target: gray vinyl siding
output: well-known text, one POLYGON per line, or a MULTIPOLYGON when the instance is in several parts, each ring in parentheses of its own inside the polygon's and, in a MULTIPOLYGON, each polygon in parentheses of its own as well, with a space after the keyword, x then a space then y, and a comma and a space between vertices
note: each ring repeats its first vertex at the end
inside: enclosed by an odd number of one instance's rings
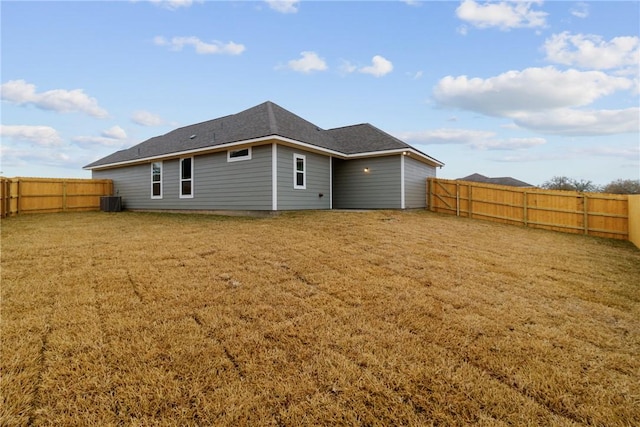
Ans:
POLYGON ((163 165, 162 185, 163 183, 162 199, 151 199, 151 163, 93 172, 93 178, 108 178, 114 181, 114 192, 121 196, 126 209, 147 209, 230 210, 271 210, 272 206, 271 167, 271 145, 252 147, 252 159, 227 163, 227 151, 193 157, 193 198, 179 198, 179 159, 164 160, 163 165))
POLYGON ((405 174, 404 178, 405 182, 405 208, 409 209, 418 208, 423 208, 427 206, 426 183, 428 177, 436 177, 436 171, 435 167, 423 163, 408 156, 405 156, 405 174))
MULTIPOLYGON (((123 207, 127 209, 159 209, 166 208, 167 201, 166 196, 171 191, 170 181, 177 181, 177 172, 170 173, 170 170, 178 167, 178 160, 163 161, 162 174, 162 187, 163 199, 151 199, 151 165, 150 163, 105 170, 96 170, 92 171, 92 178, 97 179, 111 179, 113 182, 113 191, 115 195, 122 197, 123 207), (176 179, 169 178, 172 174, 176 179)), ((176 182, 174 186, 176 192, 178 187, 176 182)))
POLYGON ((278 210, 323 209, 331 209, 330 194, 331 190, 330 175, 330 157, 285 146, 277 145, 277 152, 277 205, 278 210), (294 153, 305 156, 306 164, 306 189, 294 189, 294 153))
POLYGON ((271 145, 252 147, 252 159, 227 163, 227 151, 203 157, 202 161, 195 163, 196 180, 195 185, 195 198, 205 204, 196 209, 262 210, 272 210, 271 164, 271 145))
POLYGON ((333 207, 337 209, 396 209, 401 208, 401 158, 399 154, 394 156, 376 157, 362 159, 344 160, 334 159, 333 168, 333 207), (369 168, 369 172, 364 172, 364 168, 369 168))

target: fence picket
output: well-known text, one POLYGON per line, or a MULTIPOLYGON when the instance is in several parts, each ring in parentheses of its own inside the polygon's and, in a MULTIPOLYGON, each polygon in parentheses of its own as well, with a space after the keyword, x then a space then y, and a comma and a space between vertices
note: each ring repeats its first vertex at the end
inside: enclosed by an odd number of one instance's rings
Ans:
POLYGON ((628 196, 602 193, 587 193, 501 186, 490 184, 434 178, 428 178, 429 193, 428 198, 430 211, 459 215, 463 212, 460 205, 462 197, 459 190, 463 187, 467 187, 467 218, 480 218, 493 221, 539 228, 611 238, 622 239, 629 239, 629 219, 628 196))
POLYGON ((111 195, 113 186, 112 181, 107 179, 96 180, 88 179, 24 178, 8 178, 0 177, 0 204, 2 208, 0 212, 0 217, 32 213, 46 213, 51 212, 100 210, 100 197, 111 195))

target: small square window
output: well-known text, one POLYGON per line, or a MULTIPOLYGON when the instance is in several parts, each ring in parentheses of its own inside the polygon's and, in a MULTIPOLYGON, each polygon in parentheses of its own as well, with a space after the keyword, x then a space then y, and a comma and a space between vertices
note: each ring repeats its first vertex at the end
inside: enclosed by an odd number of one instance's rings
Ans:
POLYGON ((227 152, 228 156, 227 161, 230 162, 246 160, 250 160, 251 158, 251 147, 246 148, 233 150, 228 150, 227 152))

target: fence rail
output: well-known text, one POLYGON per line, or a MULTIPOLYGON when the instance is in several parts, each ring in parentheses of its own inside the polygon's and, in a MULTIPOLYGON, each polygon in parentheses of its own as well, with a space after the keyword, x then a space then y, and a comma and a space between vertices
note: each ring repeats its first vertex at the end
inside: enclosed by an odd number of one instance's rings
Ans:
POLYGON ((87 211, 100 209, 100 197, 111 195, 113 187, 111 180, 107 179, 98 180, 86 179, 22 178, 8 178, 0 177, 0 217, 22 214, 39 213, 48 213, 68 211, 87 211))
POLYGON ((505 223, 572 233, 579 233, 595 236, 629 240, 629 203, 627 195, 558 191, 530 188, 512 187, 464 181, 429 178, 427 183, 428 205, 431 211, 453 214, 463 217, 476 218, 505 223))

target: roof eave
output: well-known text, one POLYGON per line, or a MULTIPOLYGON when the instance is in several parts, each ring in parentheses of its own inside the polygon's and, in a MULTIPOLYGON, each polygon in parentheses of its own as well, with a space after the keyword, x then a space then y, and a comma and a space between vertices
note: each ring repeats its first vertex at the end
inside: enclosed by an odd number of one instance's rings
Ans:
POLYGON ((238 141, 195 149, 169 153, 116 162, 97 165, 92 166, 88 165, 83 167, 84 170, 99 170, 145 163, 153 161, 177 158, 191 155, 212 153, 226 150, 238 146, 265 143, 269 141, 276 141, 288 145, 300 146, 309 150, 331 155, 338 157, 345 157, 346 155, 337 151, 291 139, 277 135, 269 135, 267 136, 238 141))
POLYGON ((284 145, 303 147, 307 150, 344 159, 352 159, 392 155, 409 154, 414 156, 426 163, 436 167, 443 167, 443 163, 413 148, 402 148, 387 150, 383 150, 348 154, 315 145, 276 135, 270 135, 262 137, 238 141, 212 146, 195 149, 152 156, 118 162, 83 167, 84 170, 100 170, 146 163, 159 160, 163 160, 182 157, 191 155, 212 153, 226 150, 237 146, 264 143, 271 141, 279 142, 284 145))
POLYGON ((391 155, 408 155, 414 158, 420 159, 422 161, 435 167, 443 167, 444 163, 421 152, 411 147, 402 148, 369 152, 355 153, 344 156, 348 159, 353 159, 369 157, 377 157, 391 155))

